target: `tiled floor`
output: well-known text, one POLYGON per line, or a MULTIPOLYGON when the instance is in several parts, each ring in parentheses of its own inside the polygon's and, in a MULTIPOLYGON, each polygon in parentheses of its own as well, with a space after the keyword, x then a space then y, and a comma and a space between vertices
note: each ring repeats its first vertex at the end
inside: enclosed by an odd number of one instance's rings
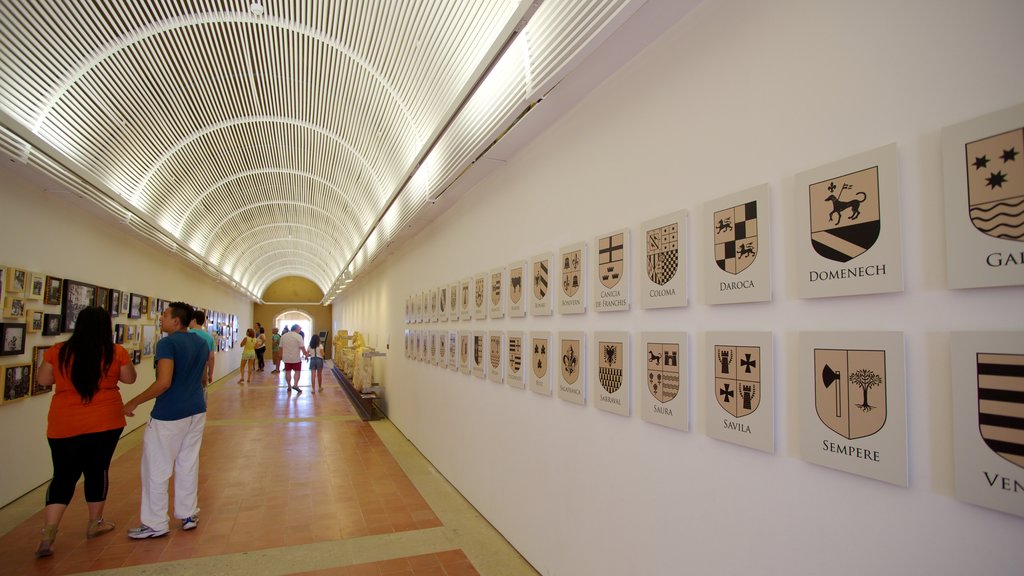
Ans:
POLYGON ((200 527, 183 533, 173 520, 169 536, 139 542, 128 539, 123 530, 138 523, 141 428, 122 439, 110 471, 111 486, 104 516, 119 524, 115 532, 89 541, 83 537, 87 515, 80 488, 63 519, 53 557, 36 560, 33 555, 42 521, 44 486, 0 510, 0 526, 10 528, 0 536, 0 576, 28 574, 50 575, 100 571, 105 574, 136 574, 144 565, 146 574, 264 574, 449 576, 479 574, 537 574, 508 544, 425 460, 388 421, 362 423, 334 378, 325 370, 325 392, 314 395, 308 386, 308 373, 303 372, 302 394, 288 393, 279 374, 257 373, 253 385, 239 386, 236 373, 224 378, 209 391, 208 416, 200 462, 200 527))

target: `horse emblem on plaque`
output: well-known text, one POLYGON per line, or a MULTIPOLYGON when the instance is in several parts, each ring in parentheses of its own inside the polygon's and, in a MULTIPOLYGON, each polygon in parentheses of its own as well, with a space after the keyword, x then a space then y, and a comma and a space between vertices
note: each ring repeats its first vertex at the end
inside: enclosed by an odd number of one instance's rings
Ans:
POLYGON ((680 380, 680 375, 678 363, 679 347, 678 343, 659 343, 649 342, 647 346, 646 354, 647 360, 647 383, 650 394, 661 403, 666 403, 674 399, 679 392, 680 380))
POLYGON ((617 392, 622 385, 623 379, 623 364, 622 360, 623 342, 599 342, 598 346, 600 357, 599 371, 598 378, 603 389, 610 394, 617 392))
POLYGON ((1007 240, 1024 241, 1024 159, 1021 155, 1024 150, 1024 128, 1013 130, 966 144, 967 178, 969 213, 973 226, 986 235, 1007 240))
POLYGON ((714 254, 716 263, 721 270, 731 274, 738 274, 749 267, 755 261, 758 251, 757 201, 751 201, 746 203, 723 210, 714 212, 712 224, 714 232, 714 254))
POLYGON ((886 420, 887 402, 885 360, 885 350, 814 349, 815 403, 816 411, 822 423, 838 434, 851 440, 872 435, 881 430, 886 420))
POLYGON ((754 412, 758 408, 761 395, 760 347, 718 345, 714 346, 715 385, 716 395, 719 405, 732 416, 739 418, 754 412))
POLYGON ((1024 469, 1024 354, 1009 354, 979 353, 976 357, 978 388, 978 418, 980 433, 986 445, 1004 459, 1024 469))
POLYGON ((582 250, 575 250, 577 251, 568 252, 561 255, 562 261, 562 289, 564 294, 568 297, 574 296, 580 288, 582 267, 582 250))
POLYGON ((674 277, 677 270, 679 261, 678 224, 674 223, 670 225, 653 229, 647 231, 647 242, 646 246, 647 256, 647 272, 649 279, 659 285, 665 285, 674 277))
POLYGON ((548 340, 545 338, 541 339, 532 339, 533 346, 532 363, 534 375, 539 378, 544 378, 548 371, 548 340))
POLYGON ((624 267, 624 234, 620 233, 599 240, 599 278, 602 285, 610 289, 615 287, 621 279, 624 267))
POLYGON ((810 221, 810 239, 815 252, 821 256, 839 262, 847 262, 859 256, 872 247, 878 238, 881 230, 880 195, 878 180, 878 167, 874 166, 857 172, 809 185, 810 221))

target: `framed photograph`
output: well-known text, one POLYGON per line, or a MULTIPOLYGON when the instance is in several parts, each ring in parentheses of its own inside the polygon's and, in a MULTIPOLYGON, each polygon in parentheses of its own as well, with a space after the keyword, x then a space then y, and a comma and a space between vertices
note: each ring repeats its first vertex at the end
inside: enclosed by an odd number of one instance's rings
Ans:
POLYGON ((120 299, 120 315, 128 317, 130 309, 130 302, 129 293, 123 290, 118 292, 121 294, 120 299))
POLYGON ((155 308, 153 299, 147 296, 142 296, 140 310, 141 317, 145 317, 149 319, 154 319, 153 313, 155 308))
POLYGON ((13 355, 19 355, 24 353, 25 349, 26 323, 0 323, 0 338, 2 338, 0 348, 0 356, 13 355))
POLYGON ((45 281, 45 287, 43 297, 43 303, 47 305, 60 305, 61 301, 62 287, 63 279, 58 277, 46 276, 45 281))
POLYGON ((52 345, 47 345, 43 346, 33 346, 33 359, 32 382, 30 394, 32 396, 42 395, 53 391, 53 384, 44 386, 37 383, 38 369, 43 361, 43 355, 52 345))
POLYGON ((130 293, 130 302, 129 309, 126 316, 130 319, 137 319, 141 318, 144 311, 144 302, 146 298, 140 294, 130 293))
POLYGON ((109 299, 108 310, 112 318, 113 317, 118 317, 120 314, 122 291, 115 289, 109 289, 109 299))
POLYGON ((62 318, 62 332, 73 332, 78 313, 85 308, 94 305, 96 292, 96 286, 69 279, 65 279, 63 283, 62 304, 61 316, 62 318))
POLYGON ((143 357, 149 357, 153 355, 156 341, 156 329, 154 325, 149 324, 142 327, 142 341, 140 345, 143 357))
POLYGON ((134 365, 139 365, 142 359, 142 355, 141 350, 135 349, 137 350, 132 351, 132 360, 134 365))
POLYGON ((25 294, 28 284, 28 280, 26 271, 8 267, 6 273, 4 291, 8 293, 25 294))
POLYGON ((109 305, 110 289, 108 288, 97 286, 95 294, 95 305, 108 311, 110 311, 109 305))
POLYGON ((61 314, 55 314, 45 313, 43 319, 42 336, 56 336, 61 334, 61 314))
POLYGON ((4 403, 15 400, 21 399, 29 396, 31 384, 32 365, 28 363, 23 364, 13 365, 3 367, 4 379, 4 390, 3 399, 4 403))
POLYGON ((122 323, 114 324, 114 342, 117 344, 124 344, 125 338, 126 325, 122 323))
POLYGON ((3 315, 5 318, 12 319, 24 319, 26 312, 26 301, 24 297, 19 295, 9 295, 4 298, 3 315))
POLYGON ((29 273, 29 281, 27 298, 31 300, 40 300, 43 298, 45 286, 45 276, 37 273, 29 273))
POLYGON ((29 310, 27 313, 28 332, 41 332, 43 328, 44 318, 44 313, 40 310, 29 310))

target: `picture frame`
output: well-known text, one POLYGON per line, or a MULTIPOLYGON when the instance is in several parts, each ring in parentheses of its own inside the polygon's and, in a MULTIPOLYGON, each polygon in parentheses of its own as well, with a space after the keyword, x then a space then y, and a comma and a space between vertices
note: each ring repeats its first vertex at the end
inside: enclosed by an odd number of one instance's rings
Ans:
POLYGON ((142 357, 141 350, 135 349, 137 350, 132 351, 132 361, 135 366, 141 364, 142 357))
POLYGON ((114 325, 114 343, 119 344, 124 344, 126 325, 122 323, 118 323, 114 325))
POLYGON ((26 315, 28 332, 33 333, 37 333, 42 332, 44 320, 44 312, 41 310, 29 310, 26 315))
POLYGON ((130 293, 130 302, 129 309, 126 316, 130 319, 138 319, 142 317, 143 312, 143 304, 145 300, 145 297, 139 294, 134 293, 130 293))
POLYGON ((122 292, 119 290, 110 288, 109 291, 108 312, 112 318, 120 316, 121 303, 122 297, 122 292))
POLYGON ((63 281, 61 317, 62 321, 62 332, 73 332, 78 313, 85 308, 94 305, 97 286, 69 279, 63 281))
POLYGON ((156 342, 156 327, 150 323, 142 327, 141 341, 140 346, 142 353, 142 357, 146 358, 147 357, 153 356, 156 342))
POLYGON ((25 294, 28 283, 27 272, 17 268, 9 267, 6 270, 4 291, 8 293, 25 294))
POLYGON ((42 336, 56 336, 61 334, 61 322, 62 318, 60 314, 44 313, 42 332, 42 336))
POLYGON ((4 298, 3 315, 6 319, 23 319, 26 314, 26 301, 23 295, 9 295, 4 298))
POLYGON ((22 323, 0 323, 0 356, 17 355, 23 354, 25 350, 26 324, 22 323))
POLYGON ((30 392, 30 396, 35 396, 45 394, 53 391, 54 384, 44 385, 39 384, 37 380, 38 376, 38 369, 41 365, 43 361, 43 357, 45 353, 53 345, 46 345, 42 346, 33 346, 33 357, 32 382, 30 392))
POLYGON ((130 302, 129 293, 120 289, 119 291, 121 293, 120 304, 120 315, 127 317, 129 313, 130 309, 130 302))
POLYGON ((62 300, 61 301, 63 279, 61 278, 47 275, 45 279, 45 288, 43 296, 43 303, 46 305, 60 305, 62 300))
POLYGON ((28 290, 26 298, 30 300, 42 300, 45 289, 45 276, 37 273, 29 273, 29 279, 28 290))
POLYGON ((95 292, 94 305, 110 312, 109 303, 110 289, 105 287, 96 286, 95 292))
POLYGON ((32 373, 32 363, 25 363, 21 364, 3 366, 4 385, 3 398, 3 404, 28 397, 30 393, 32 373))

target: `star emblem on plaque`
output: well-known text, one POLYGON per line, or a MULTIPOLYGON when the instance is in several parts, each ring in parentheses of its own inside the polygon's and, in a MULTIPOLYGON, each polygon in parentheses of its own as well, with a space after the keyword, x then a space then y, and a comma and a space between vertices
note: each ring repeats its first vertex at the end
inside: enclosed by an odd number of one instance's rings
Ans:
POLYGON ((532 363, 534 375, 539 378, 543 378, 547 374, 548 368, 548 339, 544 338, 539 339, 533 338, 533 346, 532 363))
POLYGON ((967 143, 966 148, 968 198, 970 219, 975 228, 988 236, 1017 241, 1024 241, 1024 151, 1024 127, 967 143))
POLYGON ((661 403, 667 403, 676 397, 679 391, 680 379, 678 360, 679 356, 679 345, 674 343, 663 343, 649 342, 646 350, 647 368, 647 386, 651 395, 661 403))
POLYGON ((1024 391, 1024 354, 1009 354, 977 353, 976 359, 978 394, 978 421, 980 434, 987 446, 1002 458, 1024 469, 1024 391))
POLYGON ((665 285, 675 276, 679 262, 679 234, 678 225, 673 223, 669 225, 652 229, 647 231, 647 272, 649 279, 659 285, 665 285))
POLYGON ((598 377, 602 388, 610 394, 616 393, 622 385, 623 379, 622 359, 623 351, 623 342, 599 342, 598 347, 599 348, 600 360, 598 377))
POLYGON ((879 180, 878 165, 859 171, 809 185, 809 198, 811 223, 810 232, 812 246, 816 253, 825 258, 839 262, 847 262, 861 255, 873 246, 881 231, 881 221, 879 205, 879 180))
POLYGON ((599 278, 602 285, 610 289, 618 285, 623 273, 624 263, 624 234, 620 233, 599 239, 599 278))
POLYGON ((881 430, 885 423, 887 406, 885 358, 885 350, 814 349, 815 373, 815 406, 819 419, 831 430, 849 440, 870 436, 881 430))
POLYGON ((720 269, 731 274, 738 274, 748 268, 756 258, 758 251, 757 202, 751 201, 746 203, 723 210, 717 211, 713 214, 712 228, 714 232, 714 251, 715 261, 720 269))
POLYGON ((744 346, 729 346, 715 345, 714 350, 715 382, 716 395, 719 406, 733 416, 739 418, 752 413, 758 408, 761 396, 760 371, 761 359, 760 348, 744 346))
POLYGON ((580 288, 582 267, 582 250, 577 250, 562 254, 562 291, 566 296, 571 297, 575 295, 580 288))
POLYGON ((577 380, 579 376, 579 358, 580 340, 567 340, 561 340, 562 353, 561 366, 563 379, 568 384, 574 384, 577 380))

